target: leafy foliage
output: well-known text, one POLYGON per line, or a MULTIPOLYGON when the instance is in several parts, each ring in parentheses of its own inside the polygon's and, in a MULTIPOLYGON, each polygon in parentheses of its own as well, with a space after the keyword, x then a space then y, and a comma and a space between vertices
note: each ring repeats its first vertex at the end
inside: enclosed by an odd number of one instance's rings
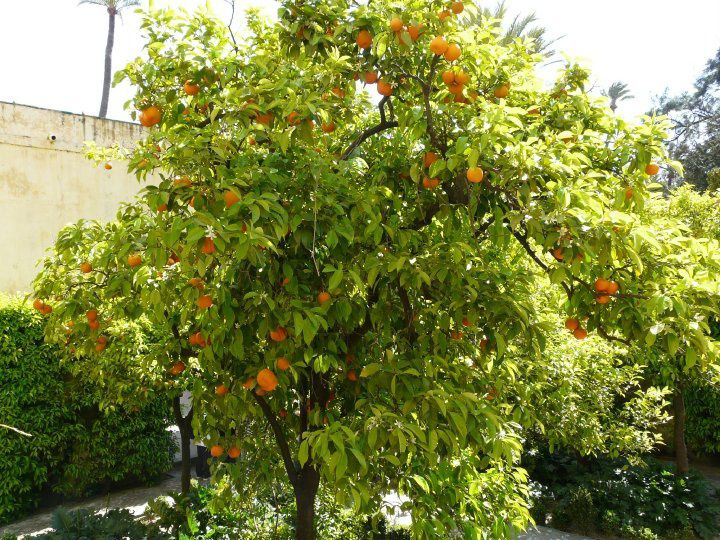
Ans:
MULTIPOLYGON (((2 300, 0 304, 0 325, 3 329, 0 346, 0 418, 6 423, 29 433, 29 437, 10 431, 4 432, 0 444, 0 522, 6 522, 33 507, 49 488, 67 495, 82 495, 108 483, 137 480, 149 481, 169 469, 172 463, 172 439, 167 431, 169 406, 165 399, 155 397, 136 410, 116 409, 99 409, 100 391, 61 365, 58 349, 44 342, 44 321, 22 302, 2 300)), ((126 339, 132 339, 133 335, 127 327, 126 339)))
POLYGON ((131 512, 125 509, 111 509, 104 513, 100 513, 85 509, 70 511, 60 508, 54 512, 52 524, 54 531, 39 535, 37 538, 52 540, 89 540, 93 539, 116 540, 130 539, 157 540, 169 537, 149 534, 146 526, 138 522, 131 512))
POLYGON ((714 241, 692 238, 673 218, 651 219, 643 211, 657 164, 676 167, 663 148, 668 122, 650 116, 636 126, 610 113, 605 100, 585 93, 589 73, 575 64, 566 65, 549 91, 537 80, 535 67, 543 58, 527 39, 504 40, 497 20, 478 18, 478 8, 468 1, 458 13, 439 16, 443 1, 407 0, 402 2, 284 1, 273 25, 250 13, 247 32, 236 41, 222 23, 205 14, 150 10, 145 15, 146 53, 116 76, 138 87, 132 105, 150 131, 135 150, 90 149, 96 160, 121 153, 141 180, 152 172, 160 179, 108 224, 82 222, 64 229, 35 284, 37 297, 53 303, 47 338, 64 343, 67 356, 85 355, 115 366, 118 335, 106 335, 115 322, 147 317, 160 332, 133 369, 150 387, 193 388, 194 431, 221 454, 230 447, 255 459, 219 467, 237 470, 236 480, 256 485, 275 481, 282 466, 306 517, 320 485, 361 514, 376 515, 390 491, 407 496, 417 537, 505 536, 527 523, 528 480, 519 465, 525 433, 534 428, 585 453, 634 451, 653 445, 647 429, 661 415, 662 391, 639 384, 637 348, 647 349, 663 385, 717 365, 718 346, 709 324, 720 299, 720 253, 714 241), (578 350, 561 345, 563 373, 543 354, 566 316, 582 329, 627 349, 591 365, 578 350), (585 426, 554 421, 575 404, 589 418, 585 426), (100 311, 102 324, 93 330, 82 318, 91 309, 100 311), (445 36, 461 57, 433 53, 448 44, 432 36, 445 36), (593 285, 599 277, 617 285, 606 295, 593 285), (370 96, 356 79, 370 80, 381 78, 370 96), (617 419, 600 407, 612 401, 617 419), (65 325, 76 324, 68 342, 65 325), (96 350, 101 335, 109 344, 96 350))
POLYGON ((676 476, 670 468, 653 459, 646 464, 632 465, 623 460, 600 459, 580 462, 567 455, 551 454, 534 457, 530 475, 535 480, 533 514, 538 524, 547 524, 558 528, 587 534, 600 533, 623 538, 656 540, 667 539, 717 538, 720 533, 720 499, 710 483, 696 472, 686 477, 676 476))
POLYGON ((689 446, 695 452, 706 455, 720 454, 720 384, 710 379, 697 381, 688 387, 686 399, 687 420, 686 433, 689 446))

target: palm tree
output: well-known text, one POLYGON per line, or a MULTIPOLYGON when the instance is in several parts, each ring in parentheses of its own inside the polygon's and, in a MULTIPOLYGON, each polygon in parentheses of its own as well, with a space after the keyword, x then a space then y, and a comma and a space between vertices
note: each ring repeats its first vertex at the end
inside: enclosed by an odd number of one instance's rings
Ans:
MULTIPOLYGON (((540 26, 531 26, 539 20, 534 12, 527 15, 516 15, 512 20, 509 25, 505 25, 505 31, 500 40, 501 44, 507 45, 518 38, 528 38, 532 40, 533 44, 533 52, 542 54, 547 57, 553 56, 555 52, 549 48, 556 40, 547 38, 547 28, 540 26)), ((493 9, 487 8, 483 8, 479 11, 476 22, 480 23, 482 19, 493 19, 503 21, 507 20, 508 11, 505 0, 500 0, 493 9)))
POLYGON ((81 0, 79 4, 92 4, 101 6, 106 8, 109 16, 109 24, 105 55, 104 81, 99 116, 102 118, 106 117, 108 108, 109 96, 112 74, 112 52, 114 43, 115 25, 115 18, 122 10, 130 7, 139 5, 140 0, 81 0))
POLYGON ((608 90, 603 92, 603 94, 610 99, 610 107, 613 112, 616 111, 619 102, 635 98, 631 94, 627 84, 619 81, 612 83, 608 90))

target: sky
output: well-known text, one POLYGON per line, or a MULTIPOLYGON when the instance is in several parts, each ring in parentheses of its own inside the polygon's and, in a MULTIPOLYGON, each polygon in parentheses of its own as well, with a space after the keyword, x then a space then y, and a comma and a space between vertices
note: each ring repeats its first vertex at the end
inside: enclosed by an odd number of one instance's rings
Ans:
MULTIPOLYGON (((512 14, 534 12, 552 37, 559 38, 554 48, 574 59, 579 59, 593 70, 592 81, 598 90, 618 80, 628 83, 636 99, 622 103, 619 112, 629 118, 648 110, 654 98, 667 88, 671 94, 689 90, 709 59, 720 47, 720 33, 716 30, 720 17, 720 0, 687 0, 681 4, 673 0, 506 0, 512 14)), ((107 31, 107 15, 101 6, 79 5, 77 0, 0 0, 0 100, 91 115, 98 114, 102 84, 104 53, 107 31)), ((137 14, 129 10, 117 24, 113 70, 118 69, 141 53, 143 43, 137 14)), ((132 90, 128 85, 111 90, 109 117, 129 121, 129 113, 123 109, 123 103, 132 97, 132 90)), ((192 9, 207 2, 218 15, 227 20, 229 11, 224 0, 155 0, 156 5, 182 6, 192 9)), ((276 2, 269 0, 236 0, 240 10, 251 5, 260 6, 271 16, 276 10, 276 2)), ((542 70, 542 76, 552 76, 557 67, 551 66, 542 70)))

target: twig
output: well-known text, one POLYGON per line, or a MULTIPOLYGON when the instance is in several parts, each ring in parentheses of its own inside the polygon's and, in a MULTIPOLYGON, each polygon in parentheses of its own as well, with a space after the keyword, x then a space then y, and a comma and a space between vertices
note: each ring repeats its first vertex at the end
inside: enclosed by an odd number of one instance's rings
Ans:
POLYGON ((0 423, 0 428, 4 428, 15 432, 21 435, 29 437, 32 437, 32 434, 23 431, 11 426, 3 424, 0 423))

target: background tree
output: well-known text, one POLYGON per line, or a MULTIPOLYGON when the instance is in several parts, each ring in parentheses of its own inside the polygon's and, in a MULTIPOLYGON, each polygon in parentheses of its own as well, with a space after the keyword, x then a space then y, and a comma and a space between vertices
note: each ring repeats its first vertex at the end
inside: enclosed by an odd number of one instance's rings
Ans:
POLYGON ((115 36, 115 26, 116 16, 121 13, 123 9, 134 6, 139 6, 140 0, 81 0, 79 4, 92 4, 101 6, 106 8, 108 15, 108 33, 105 52, 104 71, 103 84, 101 102, 99 117, 106 118, 109 100, 109 95, 112 78, 112 54, 115 36))
MULTIPOLYGON (((687 92, 679 96, 671 97, 666 94, 660 97, 655 111, 659 114, 668 114, 674 121, 674 134, 670 141, 669 147, 672 157, 683 164, 686 181, 691 183, 701 190, 707 189, 709 185, 709 178, 714 169, 720 169, 720 48, 715 57, 709 60, 705 69, 695 83, 695 92, 687 92)), ((679 183, 679 174, 668 170, 670 183, 679 183)))
MULTIPOLYGON (((258 452, 256 481, 276 479, 275 468, 280 463, 295 494, 297 539, 315 539, 314 504, 321 482, 360 513, 376 513, 389 490, 407 495, 417 536, 443 538, 459 530, 467 536, 507 536, 527 523, 527 482, 519 463, 527 424, 548 422, 567 394, 558 390, 541 420, 505 382, 542 375, 543 350, 555 333, 533 291, 554 287, 567 299, 555 306, 574 338, 582 342, 590 333, 626 347, 653 346, 676 359, 675 370, 703 369, 717 361, 717 346, 706 324, 717 308, 717 248, 688 239, 669 218, 660 234, 641 217, 650 179, 667 159, 662 142, 668 125, 655 118, 635 127, 612 115, 603 101, 586 94, 587 71, 569 64, 548 92, 536 78, 535 65, 544 59, 526 39, 502 42, 498 22, 471 23, 479 15, 475 5, 408 0, 400 5, 379 1, 362 6, 336 1, 282 3, 275 25, 250 14, 247 31, 235 46, 222 23, 202 13, 190 17, 169 11, 149 11, 142 24, 148 38, 147 56, 127 66, 122 75, 138 87, 135 103, 149 137, 130 154, 130 166, 141 178, 154 169, 162 179, 117 216, 124 234, 116 235, 95 268, 107 275, 104 294, 131 310, 152 311, 161 329, 176 325, 182 339, 200 334, 205 343, 191 358, 195 430, 218 455, 256 447, 257 442, 243 435, 248 424, 272 434, 276 452, 258 452), (156 278, 172 256, 172 279, 156 278), (219 381, 230 388, 221 401, 214 391, 219 381), (356 79, 381 97, 371 100, 356 79)), ((585 451, 647 447, 647 438, 631 429, 624 440, 596 435, 609 421, 601 419, 594 430, 561 425, 550 434, 585 451)), ((41 281, 35 289, 41 306, 52 300, 51 325, 86 311, 87 305, 41 281)), ((182 340, 166 330, 160 348, 176 352, 182 340)), ((657 403, 655 390, 637 402, 657 403)))
POLYGON ((610 99, 610 108, 614 113, 617 109, 619 102, 634 98, 627 84, 619 81, 618 81, 611 84, 607 91, 603 91, 603 94, 610 99))

